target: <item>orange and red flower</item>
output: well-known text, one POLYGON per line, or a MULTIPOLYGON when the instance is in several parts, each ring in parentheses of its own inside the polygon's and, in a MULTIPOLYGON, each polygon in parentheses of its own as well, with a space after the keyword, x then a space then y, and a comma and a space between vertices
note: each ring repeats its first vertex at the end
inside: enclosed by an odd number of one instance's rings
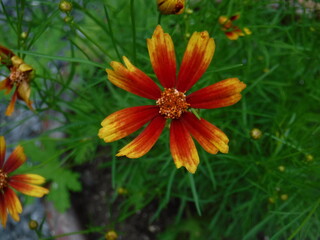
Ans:
POLYGON ((157 3, 158 9, 161 13, 166 15, 173 14, 181 14, 184 12, 185 6, 185 0, 157 0, 157 3))
POLYGON ((126 156, 130 158, 138 158, 146 154, 156 142, 165 126, 166 120, 171 120, 170 127, 170 150, 177 168, 184 166, 189 172, 194 173, 199 163, 199 157, 193 138, 209 153, 215 154, 219 151, 223 153, 228 153, 228 138, 221 130, 207 121, 194 115, 189 110, 193 108, 211 109, 233 105, 241 99, 241 91, 247 86, 237 78, 230 78, 201 89, 190 94, 185 95, 204 73, 208 67, 214 54, 215 48, 215 42, 206 31, 202 32, 194 32, 190 39, 182 61, 178 75, 176 75, 176 60, 173 42, 169 34, 165 33, 161 26, 157 26, 151 39, 146 39, 153 70, 164 89, 162 91, 155 82, 143 72, 134 66, 127 58, 123 57, 125 65, 118 62, 111 62, 112 69, 106 69, 109 80, 115 85, 127 91, 142 97, 154 100, 156 105, 139 106, 123 109, 110 115, 102 121, 98 136, 106 142, 112 142, 125 137, 139 129, 144 125, 149 122, 146 128, 131 142, 120 150, 117 156, 126 156))
POLYGON ((32 111, 33 109, 31 100, 29 99, 31 90, 29 83, 33 77, 34 72, 32 67, 24 62, 22 59, 17 56, 10 50, 0 45, 0 59, 1 63, 7 66, 10 71, 10 75, 4 80, 0 82, 0 90, 6 90, 6 94, 10 93, 13 87, 16 87, 9 105, 6 111, 6 115, 9 116, 13 113, 14 109, 15 101, 16 103, 17 98, 23 100, 32 111))
POLYGON ((243 28, 243 30, 242 30, 237 26, 233 24, 233 20, 234 21, 240 18, 240 15, 238 14, 234 15, 229 18, 225 16, 220 16, 218 21, 222 27, 222 31, 224 31, 225 35, 231 40, 236 40, 240 37, 239 36, 251 35, 251 31, 247 28, 243 28))
POLYGON ((22 207, 20 201, 17 196, 13 189, 14 189, 26 195, 37 197, 41 197, 49 192, 48 189, 38 186, 36 186, 45 182, 45 180, 42 176, 34 174, 28 174, 12 175, 13 171, 14 171, 18 168, 26 161, 26 157, 23 150, 22 146, 17 146, 7 160, 5 162, 5 151, 6 145, 4 137, 0 135, 0 219, 4 228, 6 225, 8 212, 15 221, 19 221, 20 218, 19 215, 22 211, 22 207))

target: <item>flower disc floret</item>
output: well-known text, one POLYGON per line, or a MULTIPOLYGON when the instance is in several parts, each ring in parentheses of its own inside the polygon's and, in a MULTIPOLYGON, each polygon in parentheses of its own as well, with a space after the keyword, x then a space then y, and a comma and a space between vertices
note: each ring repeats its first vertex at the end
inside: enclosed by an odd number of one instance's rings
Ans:
POLYGON ((0 168, 0 191, 4 188, 8 186, 8 177, 6 173, 2 170, 0 168))
POLYGON ((165 88, 163 92, 162 91, 161 96, 156 102, 160 109, 158 112, 166 118, 175 119, 179 119, 182 114, 183 113, 187 111, 190 105, 191 104, 188 104, 186 100, 186 96, 183 92, 179 92, 177 89, 173 88, 165 88))

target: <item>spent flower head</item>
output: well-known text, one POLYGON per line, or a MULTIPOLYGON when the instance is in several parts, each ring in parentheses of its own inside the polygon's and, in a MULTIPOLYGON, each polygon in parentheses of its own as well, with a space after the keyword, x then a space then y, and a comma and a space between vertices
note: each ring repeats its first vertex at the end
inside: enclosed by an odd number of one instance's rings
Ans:
POLYGON ((30 86, 30 82, 34 76, 34 71, 32 67, 24 62, 24 60, 17 56, 10 50, 0 45, 0 54, 1 64, 4 64, 10 71, 10 75, 2 81, 0 81, 0 90, 6 90, 5 94, 9 94, 11 90, 15 87, 15 89, 8 107, 7 106, 6 115, 9 116, 14 112, 15 103, 17 99, 23 100, 31 110, 33 110, 32 101, 29 99, 31 91, 30 86))

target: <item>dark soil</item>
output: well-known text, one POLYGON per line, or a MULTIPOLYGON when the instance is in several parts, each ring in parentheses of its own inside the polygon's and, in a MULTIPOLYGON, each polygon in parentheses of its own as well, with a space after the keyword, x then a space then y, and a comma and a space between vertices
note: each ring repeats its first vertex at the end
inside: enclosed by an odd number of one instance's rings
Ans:
POLYGON ((156 200, 147 205, 147 206, 126 219, 122 222, 115 224, 115 220, 119 212, 119 206, 126 197, 130 198, 130 193, 126 196, 118 196, 116 201, 112 202, 115 191, 111 185, 111 174, 109 168, 102 168, 98 166, 103 163, 104 159, 96 159, 95 161, 83 165, 75 170, 81 173, 81 177, 83 189, 81 192, 72 194, 72 203, 75 209, 83 229, 100 226, 105 228, 99 233, 93 233, 86 235, 86 239, 105 239, 101 238, 107 230, 113 229, 117 232, 119 236, 118 240, 157 240, 157 234, 164 230, 172 221, 176 213, 177 205, 178 203, 171 202, 168 208, 163 210, 159 218, 150 224, 150 219, 158 209, 158 203, 156 200))

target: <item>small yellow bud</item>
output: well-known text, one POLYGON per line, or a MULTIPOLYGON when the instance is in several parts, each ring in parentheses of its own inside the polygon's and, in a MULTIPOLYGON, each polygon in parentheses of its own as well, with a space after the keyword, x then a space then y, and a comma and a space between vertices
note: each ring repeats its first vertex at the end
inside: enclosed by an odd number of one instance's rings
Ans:
POLYGON ((72 9, 72 3, 68 1, 64 0, 62 0, 59 5, 59 9, 63 12, 70 12, 72 9))
POLYGON ((105 235, 106 240, 116 240, 118 237, 117 233, 115 231, 111 230, 112 231, 108 231, 105 235))
POLYGON ((250 131, 250 135, 252 138, 257 140, 257 139, 261 138, 262 134, 261 130, 257 128, 254 128, 250 131))
POLYGON ((188 40, 189 39, 191 35, 190 33, 186 33, 185 36, 188 40))
POLYGON ((263 71, 265 73, 269 72, 271 70, 268 68, 264 68, 263 71))
POLYGON ((22 39, 26 39, 28 37, 28 33, 26 32, 22 32, 20 36, 21 36, 22 39))
POLYGON ((66 16, 64 19, 64 20, 66 23, 70 23, 73 19, 73 16, 66 16))
POLYGON ((280 196, 281 200, 286 201, 288 199, 288 195, 287 194, 283 194, 280 196))
POLYGON ((315 30, 315 28, 314 27, 310 27, 310 31, 314 32, 315 30))
POLYGON ((121 187, 117 189, 117 193, 120 195, 124 195, 128 194, 128 193, 127 189, 121 187))
POLYGON ((309 154, 308 153, 305 157, 307 162, 310 162, 314 160, 314 159, 313 155, 309 154))
POLYGON ((36 230, 38 227, 38 222, 34 220, 30 220, 29 223, 29 228, 32 230, 36 230))
POLYGON ((283 165, 279 165, 281 166, 278 166, 278 170, 281 172, 284 172, 285 171, 285 167, 283 165))
POLYGON ((185 12, 188 14, 193 14, 193 10, 189 8, 187 8, 185 12))
POLYGON ((274 204, 275 202, 275 198, 273 197, 269 197, 268 199, 269 203, 274 204))

